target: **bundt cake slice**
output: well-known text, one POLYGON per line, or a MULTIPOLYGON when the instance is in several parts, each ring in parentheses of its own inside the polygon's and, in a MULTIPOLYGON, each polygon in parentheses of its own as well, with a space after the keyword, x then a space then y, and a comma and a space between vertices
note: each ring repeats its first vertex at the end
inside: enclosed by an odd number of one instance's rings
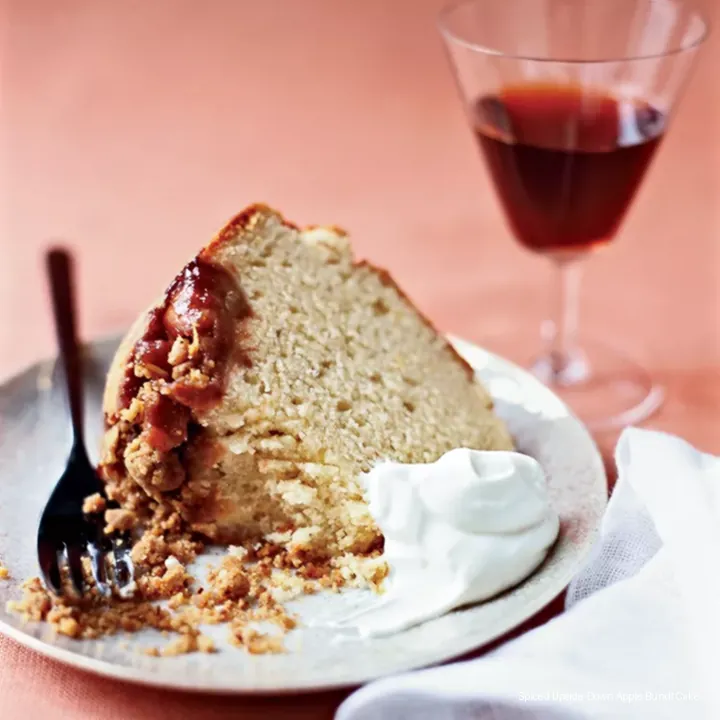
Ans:
POLYGON ((101 465, 109 496, 137 514, 167 508, 169 517, 179 515, 189 529, 215 541, 235 543, 267 539, 286 548, 330 556, 371 551, 382 541, 363 498, 360 476, 378 461, 431 462, 452 448, 511 449, 513 444, 502 422, 493 414, 491 400, 468 366, 405 297, 386 272, 354 260, 345 233, 331 228, 299 229, 266 206, 252 206, 237 216, 180 272, 159 303, 137 321, 119 348, 108 377, 105 399, 106 430, 101 465))

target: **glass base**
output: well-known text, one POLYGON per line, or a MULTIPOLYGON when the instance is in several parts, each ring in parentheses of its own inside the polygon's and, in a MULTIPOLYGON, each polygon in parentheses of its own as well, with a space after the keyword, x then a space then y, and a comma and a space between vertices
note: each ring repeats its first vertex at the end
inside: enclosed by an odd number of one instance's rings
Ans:
POLYGON ((543 347, 543 342, 535 332, 519 334, 480 337, 478 341, 482 346, 528 369, 563 399, 592 431, 606 431, 640 423, 658 410, 664 401, 664 391, 641 366, 620 352, 598 341, 583 336, 579 338, 578 350, 572 354, 569 362, 562 364, 555 358, 545 355, 538 355, 538 349, 543 347))

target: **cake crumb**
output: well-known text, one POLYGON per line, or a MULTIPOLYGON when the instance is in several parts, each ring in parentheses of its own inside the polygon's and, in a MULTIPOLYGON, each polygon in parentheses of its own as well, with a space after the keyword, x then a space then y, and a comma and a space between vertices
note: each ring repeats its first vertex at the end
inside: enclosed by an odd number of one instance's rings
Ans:
POLYGON ((179 608, 184 605, 188 604, 190 599, 188 595, 183 592, 178 592, 171 597, 168 603, 169 609, 175 610, 179 608))
POLYGON ((193 634, 184 634, 174 640, 159 653, 164 657, 172 657, 180 655, 192 653, 198 649, 197 637, 193 634))
POLYGON ((180 563, 187 564, 193 561, 203 548, 202 544, 179 532, 175 526, 180 523, 178 516, 172 516, 161 520, 153 521, 157 523, 145 531, 141 537, 132 548, 131 555, 134 564, 140 568, 151 571, 164 563, 167 558, 174 556, 180 563))
POLYGON ((124 532, 132 530, 135 526, 137 522, 137 517, 134 511, 123 509, 108 509, 105 513, 105 519, 106 525, 104 531, 107 535, 116 532, 124 532))
POLYGON ((234 555, 230 555, 224 558, 219 568, 210 570, 208 574, 208 582, 216 598, 231 600, 238 600, 247 596, 250 591, 251 585, 243 563, 242 559, 234 555))
POLYGON ((215 645, 212 639, 202 634, 197 637, 197 649, 201 652, 205 653, 210 654, 217 652, 215 645))
POLYGON ((237 646, 245 647, 250 654, 280 654, 285 652, 285 648, 281 637, 268 635, 259 631, 247 625, 240 625, 231 629, 231 643, 237 646))
POLYGON ((56 625, 58 633, 74 638, 80 637, 81 632, 81 628, 77 620, 72 617, 62 617, 56 625))
POLYGON ((4 566, 0 563, 0 580, 7 580, 11 578, 9 569, 4 566))
POLYGON ((241 559, 245 559, 248 555, 248 550, 241 546, 230 545, 228 548, 228 554, 234 556, 238 557, 241 559))
POLYGON ((84 498, 82 509, 83 513, 90 514, 100 513, 105 511, 107 504, 105 498, 98 492, 84 498))
POLYGON ((176 561, 176 563, 165 567, 164 573, 160 576, 152 575, 146 575, 139 578, 137 582, 143 596, 148 599, 168 599, 172 598, 192 585, 193 581, 193 577, 187 572, 185 566, 176 561))

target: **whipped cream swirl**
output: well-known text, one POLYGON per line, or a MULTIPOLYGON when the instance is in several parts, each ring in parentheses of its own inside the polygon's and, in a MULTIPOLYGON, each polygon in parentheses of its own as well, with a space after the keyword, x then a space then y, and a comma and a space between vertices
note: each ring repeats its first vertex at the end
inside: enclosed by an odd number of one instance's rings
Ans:
POLYGON ((541 564, 559 534, 559 517, 550 504, 544 473, 537 461, 521 453, 496 451, 476 451, 462 448, 450 451, 432 464, 381 463, 364 476, 370 511, 385 538, 384 557, 390 568, 386 591, 379 601, 334 623, 336 627, 355 627, 362 636, 380 636, 394 633, 443 614, 456 607, 488 599, 522 581, 541 564))

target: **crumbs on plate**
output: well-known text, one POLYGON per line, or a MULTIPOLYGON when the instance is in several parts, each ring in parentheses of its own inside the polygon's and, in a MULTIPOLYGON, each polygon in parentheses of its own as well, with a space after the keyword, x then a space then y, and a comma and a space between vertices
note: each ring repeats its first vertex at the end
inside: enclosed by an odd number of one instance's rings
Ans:
MULTIPOLYGON (((124 633, 134 633, 150 628, 175 637, 163 647, 149 647, 140 651, 152 657, 167 657, 196 652, 215 653, 217 649, 212 639, 201 633, 200 626, 227 624, 229 643, 252 654, 285 653, 284 636, 298 626, 298 618, 288 612, 283 603, 303 595, 326 589, 337 592, 342 588, 370 582, 379 585, 388 570, 379 556, 363 560, 335 558, 324 562, 309 563, 302 553, 293 553, 270 543, 256 544, 248 548, 231 546, 219 563, 209 569, 202 584, 186 567, 204 550, 204 544, 180 529, 180 522, 165 517, 163 523, 151 525, 142 534, 131 550, 135 570, 136 593, 133 598, 104 597, 94 588, 89 558, 82 559, 88 590, 81 599, 68 591, 61 597, 52 595, 38 577, 24 582, 22 599, 8 603, 9 610, 23 615, 26 621, 48 622, 56 633, 77 639, 92 639, 124 633), (258 629, 260 623, 270 626, 268 630, 258 629)), ((93 499, 87 506, 97 508, 93 499)))

